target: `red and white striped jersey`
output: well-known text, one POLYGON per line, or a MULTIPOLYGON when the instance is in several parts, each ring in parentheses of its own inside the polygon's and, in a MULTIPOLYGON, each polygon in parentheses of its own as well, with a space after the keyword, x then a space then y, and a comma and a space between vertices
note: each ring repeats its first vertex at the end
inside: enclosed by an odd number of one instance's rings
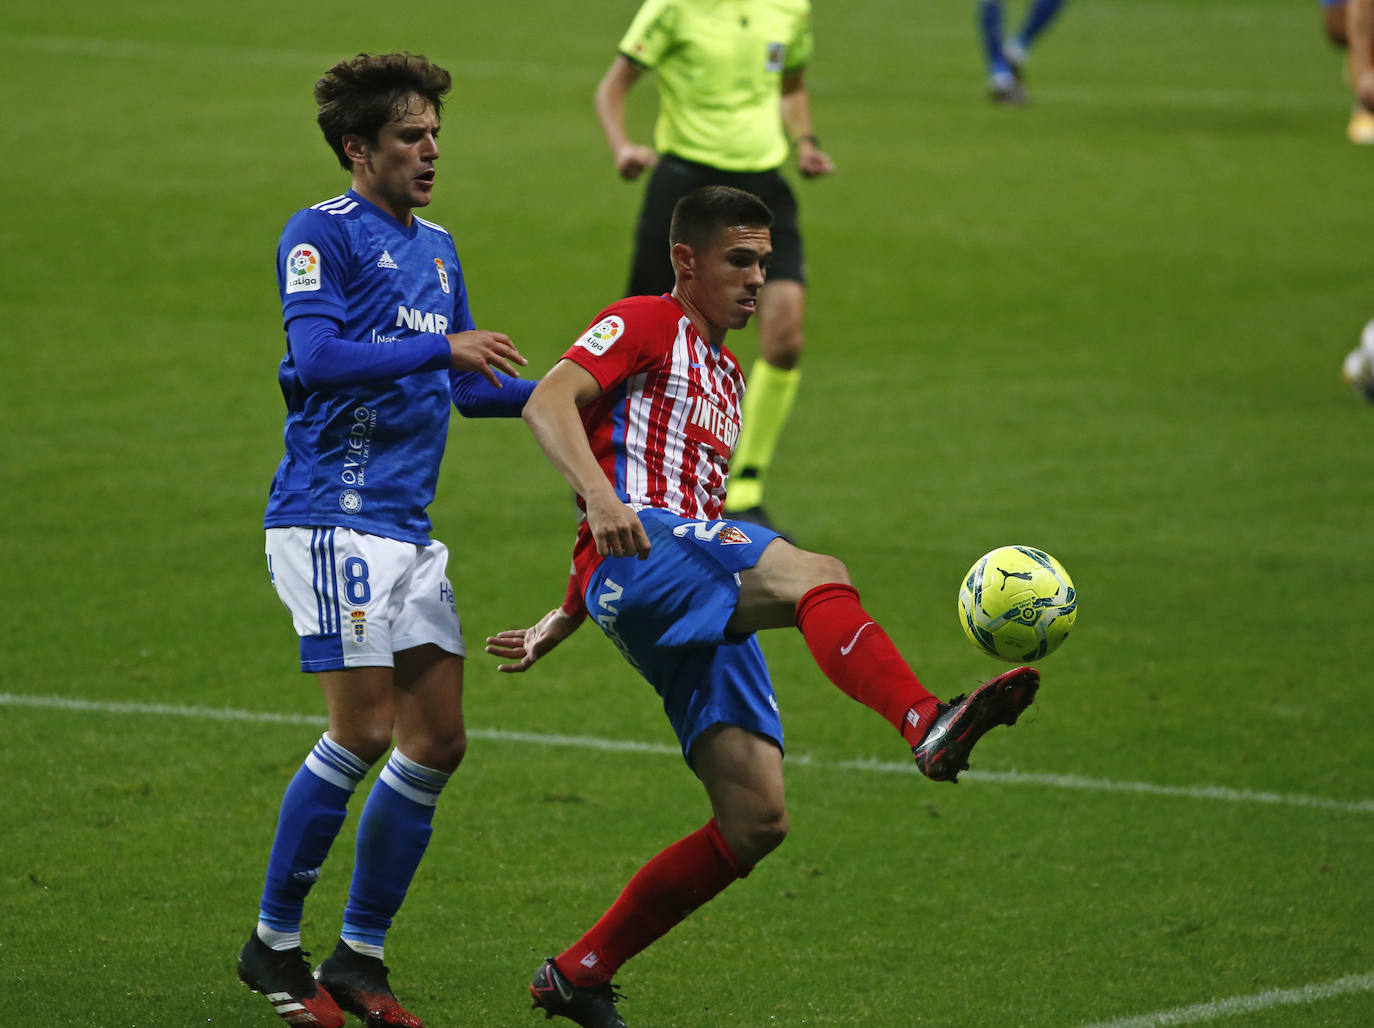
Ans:
POLYGON ((581 415, 593 453, 619 496, 628 504, 659 508, 699 521, 721 517, 730 457, 739 434, 744 378, 736 358, 724 346, 714 347, 701 338, 680 306, 667 295, 631 297, 609 306, 563 356, 590 372, 604 390, 602 396, 582 409, 581 415))

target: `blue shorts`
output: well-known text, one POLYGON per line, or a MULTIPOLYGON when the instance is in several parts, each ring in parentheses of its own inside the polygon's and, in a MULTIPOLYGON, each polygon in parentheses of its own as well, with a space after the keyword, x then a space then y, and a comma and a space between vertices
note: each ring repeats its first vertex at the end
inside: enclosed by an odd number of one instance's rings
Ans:
POLYGON ((689 764, 692 744, 707 728, 719 723, 735 725, 763 735, 783 747, 782 728, 768 670, 756 637, 728 638, 725 628, 738 603, 739 573, 756 565, 764 550, 779 534, 751 523, 731 521, 691 521, 655 508, 638 512, 652 545, 648 559, 606 557, 589 580, 584 597, 589 613, 629 662, 655 687, 689 764))

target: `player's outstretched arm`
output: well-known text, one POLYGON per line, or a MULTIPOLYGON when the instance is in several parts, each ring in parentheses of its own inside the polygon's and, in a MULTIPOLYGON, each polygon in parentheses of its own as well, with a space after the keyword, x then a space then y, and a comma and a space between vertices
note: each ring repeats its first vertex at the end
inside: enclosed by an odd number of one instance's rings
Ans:
POLYGON ((600 467, 588 441, 578 410, 601 395, 601 387, 594 376, 576 363, 565 358, 559 361, 540 381, 523 408, 522 415, 547 457, 585 504, 588 526, 600 555, 648 557, 650 541, 636 512, 623 502, 600 467))
POLYGON ((550 611, 536 624, 526 629, 505 630, 487 638, 485 652, 513 663, 498 664, 498 671, 509 673, 523 672, 575 631, 585 616, 568 614, 559 606, 550 611))
POLYGON ((518 376, 516 365, 525 366, 528 362, 504 333, 481 330, 471 330, 446 336, 451 349, 451 369, 481 373, 494 387, 501 388, 501 383, 492 369, 493 365, 512 376, 518 376))

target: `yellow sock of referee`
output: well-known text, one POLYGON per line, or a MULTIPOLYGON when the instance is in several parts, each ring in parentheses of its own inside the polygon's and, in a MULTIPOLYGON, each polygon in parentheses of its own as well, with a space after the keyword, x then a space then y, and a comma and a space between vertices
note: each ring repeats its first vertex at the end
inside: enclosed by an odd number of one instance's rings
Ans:
POLYGON ((732 457, 725 507, 728 513, 738 513, 762 506, 765 479, 772 460, 780 434, 793 406, 801 378, 800 368, 780 369, 759 358, 755 362, 748 376, 742 414, 742 431, 732 457))

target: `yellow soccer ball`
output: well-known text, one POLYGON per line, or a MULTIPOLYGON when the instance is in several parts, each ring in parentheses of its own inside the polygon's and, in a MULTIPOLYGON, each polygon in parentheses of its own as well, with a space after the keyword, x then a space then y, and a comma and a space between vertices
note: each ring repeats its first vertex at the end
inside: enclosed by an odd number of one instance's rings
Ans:
POLYGON ((963 578, 957 597, 958 615, 965 634, 982 652, 1006 662, 1025 663, 1044 658, 1061 645, 1074 625, 1077 611, 1075 587, 1062 564, 1043 550, 1020 545, 998 547, 978 559, 963 578))

